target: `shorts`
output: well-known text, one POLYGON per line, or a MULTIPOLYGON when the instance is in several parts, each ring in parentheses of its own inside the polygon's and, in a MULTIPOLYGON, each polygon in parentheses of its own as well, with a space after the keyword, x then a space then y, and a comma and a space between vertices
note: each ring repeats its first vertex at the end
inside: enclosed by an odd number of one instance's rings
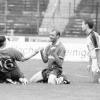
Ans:
POLYGON ((0 83, 2 83, 6 81, 5 74, 4 72, 0 71, 0 83))
POLYGON ((48 82, 48 78, 50 74, 53 74, 57 76, 57 77, 61 75, 62 73, 62 68, 47 68, 43 70, 42 71, 43 81, 44 83, 48 82))
POLYGON ((24 78, 24 75, 23 74, 17 66, 16 68, 10 71, 5 73, 5 78, 8 79, 6 78, 11 79, 14 81, 19 81, 19 78, 24 78))

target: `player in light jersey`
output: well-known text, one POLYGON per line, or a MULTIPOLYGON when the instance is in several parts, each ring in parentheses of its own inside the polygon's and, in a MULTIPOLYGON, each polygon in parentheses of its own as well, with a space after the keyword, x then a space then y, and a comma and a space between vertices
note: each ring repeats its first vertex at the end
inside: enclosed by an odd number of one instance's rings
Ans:
POLYGON ((99 38, 99 34, 93 30, 94 26, 94 23, 92 19, 90 18, 85 18, 82 23, 82 30, 86 32, 87 36, 87 43, 88 53, 89 59, 89 63, 88 68, 90 72, 91 70, 93 77, 93 82, 98 83, 100 82, 100 64, 99 66, 100 60, 99 62, 100 57, 97 55, 100 55, 99 50, 100 52, 99 38))
POLYGON ((6 48, 6 40, 5 36, 0 36, 0 80, 6 82, 4 81, 14 84, 17 82, 25 84, 27 84, 28 81, 27 80, 24 76, 22 72, 20 70, 16 62, 17 61, 22 61, 22 62, 27 60, 31 58, 37 54, 39 52, 37 51, 36 51, 30 56, 26 58, 22 55, 22 53, 17 50, 13 48, 6 48))
MULTIPOLYGON (((55 30, 53 30, 50 34, 50 40, 51 44, 48 45, 45 49, 45 50, 43 49, 40 51, 43 62, 48 64, 47 67, 48 68, 46 68, 41 71, 40 71, 34 75, 32 77, 30 80, 30 82, 38 82, 42 80, 44 82, 50 83, 51 84, 55 84, 63 82, 63 78, 64 78, 62 75, 62 66, 64 59, 66 51, 64 46, 59 40, 60 34, 61 33, 55 30), (62 79, 62 81, 60 80, 58 79, 62 79)), ((68 83, 67 79, 66 82, 68 83)))

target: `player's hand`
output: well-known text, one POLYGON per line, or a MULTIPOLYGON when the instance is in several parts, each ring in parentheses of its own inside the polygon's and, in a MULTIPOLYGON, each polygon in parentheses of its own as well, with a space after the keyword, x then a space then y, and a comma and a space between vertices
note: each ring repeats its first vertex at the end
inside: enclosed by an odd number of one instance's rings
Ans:
POLYGON ((44 48, 42 46, 40 49, 40 52, 43 52, 44 50, 44 48))
POLYGON ((35 51, 33 52, 38 53, 39 51, 39 49, 35 49, 35 51))
POLYGON ((56 48, 56 46, 53 46, 50 48, 53 52, 56 48))
POLYGON ((87 69, 90 73, 91 69, 91 65, 88 65, 87 68, 87 69))

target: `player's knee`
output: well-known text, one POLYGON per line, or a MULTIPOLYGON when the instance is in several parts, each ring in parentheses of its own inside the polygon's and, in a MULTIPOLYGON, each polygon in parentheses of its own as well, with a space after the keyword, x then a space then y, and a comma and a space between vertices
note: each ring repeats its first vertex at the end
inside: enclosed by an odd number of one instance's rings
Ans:
POLYGON ((48 83, 51 84, 56 84, 56 75, 52 74, 50 74, 48 78, 48 83))
POLYGON ((42 72, 43 71, 39 71, 39 72, 32 76, 29 81, 32 82, 37 82, 43 79, 42 72))

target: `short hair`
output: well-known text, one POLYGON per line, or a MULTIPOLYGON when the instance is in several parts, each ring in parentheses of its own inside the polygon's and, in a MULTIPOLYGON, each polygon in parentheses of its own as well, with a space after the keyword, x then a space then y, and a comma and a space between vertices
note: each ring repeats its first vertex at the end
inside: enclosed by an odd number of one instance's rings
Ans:
POLYGON ((4 42, 6 41, 6 37, 4 36, 0 36, 0 47, 3 46, 4 42))
POLYGON ((85 18, 82 20, 86 23, 84 24, 88 24, 88 27, 91 29, 93 29, 94 25, 94 22, 92 18, 85 18))
POLYGON ((57 36, 59 36, 60 38, 61 34, 60 31, 59 31, 55 29, 53 29, 52 32, 55 31, 57 36))
POLYGON ((60 38, 61 34, 58 30, 56 36, 57 34, 60 38))

